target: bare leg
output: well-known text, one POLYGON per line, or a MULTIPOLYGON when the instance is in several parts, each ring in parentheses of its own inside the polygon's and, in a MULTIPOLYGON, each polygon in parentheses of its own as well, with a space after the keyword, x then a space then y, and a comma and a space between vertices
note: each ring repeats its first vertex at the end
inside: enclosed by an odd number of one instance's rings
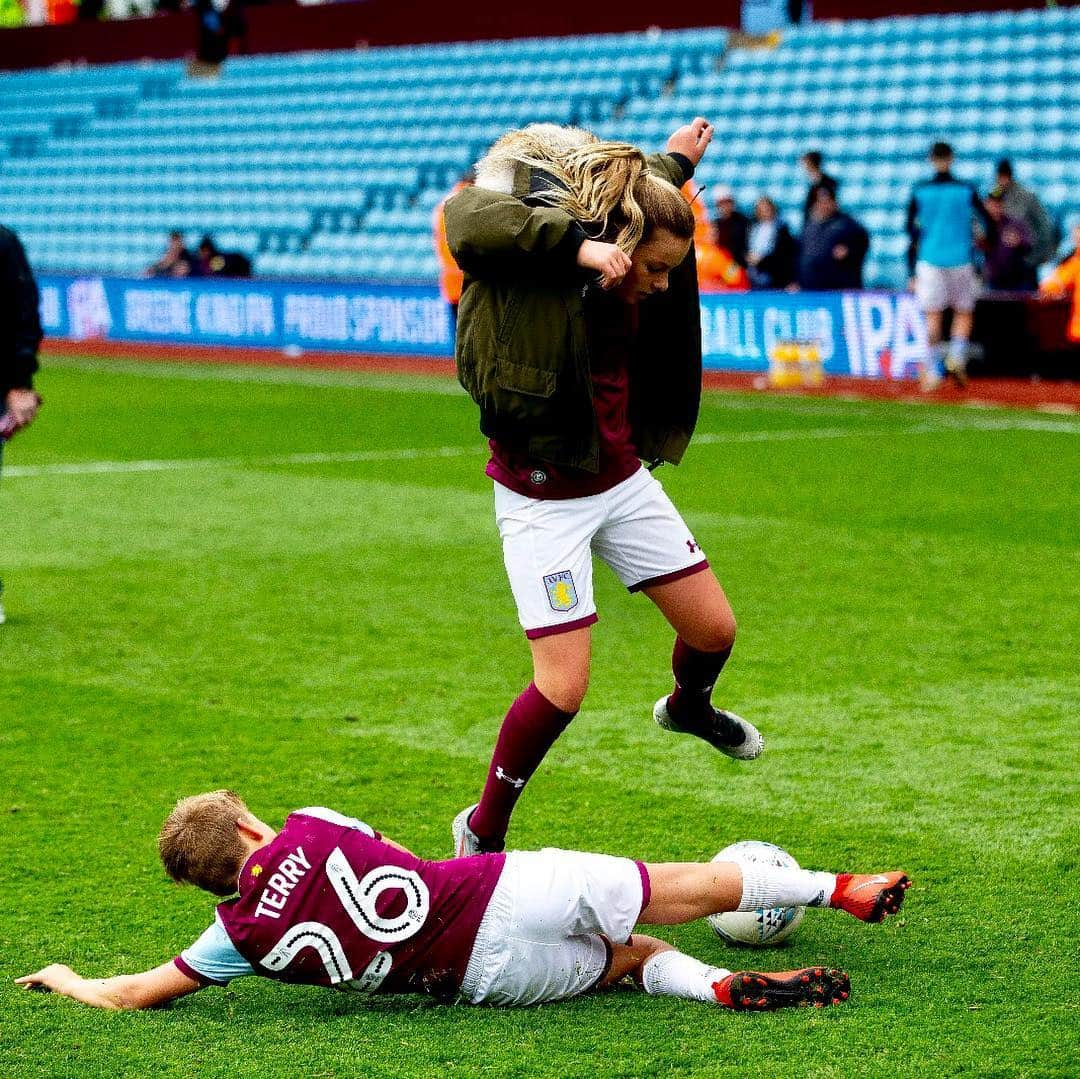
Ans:
POLYGON ((803 906, 830 907, 843 910, 862 921, 879 922, 898 911, 910 882, 902 871, 854 875, 784 868, 757 863, 710 862, 706 863, 663 863, 646 865, 651 887, 650 901, 641 914, 640 924, 681 924, 721 912, 777 907, 803 906))
POLYGON ((954 312, 949 350, 946 362, 947 370, 957 381, 962 386, 967 384, 967 374, 968 348, 973 325, 973 312, 954 312))
POLYGON ((939 364, 942 359, 942 330, 943 312, 939 311, 924 311, 927 326, 928 338, 928 358, 924 367, 920 381, 921 387, 926 393, 936 388, 940 382, 939 364))
POLYGON ((653 925, 683 924, 716 913, 738 910, 743 895, 743 874, 739 865, 732 862, 711 862, 707 863, 663 863, 646 865, 651 885, 651 897, 641 916, 641 923, 653 925))
POLYGON ((677 580, 642 590, 658 608, 678 635, 694 650, 706 653, 719 653, 732 648, 736 634, 736 621, 730 605, 717 579, 710 569, 705 570, 677 580))
POLYGON ((536 639, 529 642, 533 660, 535 685, 549 701, 564 712, 573 713, 578 711, 588 689, 591 658, 591 627, 585 627, 565 633, 536 639))
POLYGON ((941 344, 943 311, 926 311, 925 314, 928 336, 928 342, 932 350, 941 344))

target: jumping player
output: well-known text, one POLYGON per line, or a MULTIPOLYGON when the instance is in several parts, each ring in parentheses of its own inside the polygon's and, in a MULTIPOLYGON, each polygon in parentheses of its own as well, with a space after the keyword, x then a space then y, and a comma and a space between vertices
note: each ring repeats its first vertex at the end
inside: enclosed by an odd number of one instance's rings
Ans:
POLYGON ((679 191, 711 142, 712 127, 700 117, 671 135, 667 154, 648 157, 628 144, 604 142, 581 130, 537 125, 505 135, 477 165, 477 184, 446 202, 449 247, 465 273, 456 350, 459 379, 480 407, 480 426, 492 448, 486 474, 494 480, 495 510, 509 580, 533 659, 533 680, 511 706, 500 729, 482 798, 453 822, 455 852, 460 856, 502 849, 513 809, 527 781, 581 706, 589 681, 592 625, 597 621, 592 579, 594 553, 611 567, 630 591, 642 591, 660 610, 677 633, 672 660, 676 688, 654 706, 654 719, 665 730, 696 735, 733 759, 751 759, 763 752, 763 738, 749 722, 711 705, 712 688, 733 647, 736 627, 732 610, 701 548, 643 459, 653 465, 681 460, 693 433, 699 408, 702 366, 699 305, 693 251, 694 215, 679 191))
POLYGON ((224 897, 211 927, 175 959, 147 972, 90 980, 57 963, 16 981, 25 988, 43 988, 104 1009, 147 1008, 246 975, 361 992, 426 993, 447 1002, 525 1005, 565 999, 630 977, 647 993, 695 1000, 739 1011, 840 1003, 849 997, 849 978, 841 971, 815 967, 779 973, 731 972, 699 961, 656 939, 633 932, 637 923, 678 924, 723 911, 801 904, 841 909, 865 922, 878 922, 899 910, 909 879, 899 872, 857 876, 725 863, 645 864, 628 859, 558 850, 488 854, 441 862, 423 861, 355 819, 321 807, 292 812, 279 833, 254 816, 235 793, 221 790, 181 800, 158 835, 160 855, 170 876, 224 897))

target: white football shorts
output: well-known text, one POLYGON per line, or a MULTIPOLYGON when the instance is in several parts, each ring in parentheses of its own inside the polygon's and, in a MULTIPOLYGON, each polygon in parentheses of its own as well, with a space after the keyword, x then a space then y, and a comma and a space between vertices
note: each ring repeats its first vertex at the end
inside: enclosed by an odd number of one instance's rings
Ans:
POLYGON ((463 999, 472 1004, 527 1005, 556 1001, 584 993, 597 985, 607 973, 611 959, 611 942, 626 943, 649 900, 648 875, 643 865, 630 859, 549 848, 536 852, 512 852, 507 855, 505 867, 482 919, 461 989, 463 999))
POLYGON ((924 311, 941 312, 949 308, 960 313, 970 313, 974 308, 978 291, 978 285, 973 266, 969 264, 950 268, 936 267, 924 262, 917 262, 916 269, 915 296, 924 311))
POLYGON ((643 468, 608 491, 592 496, 564 500, 528 498, 495 482, 495 514, 503 546, 504 562, 522 626, 530 639, 566 632, 597 622, 593 585, 593 554, 600 556, 631 592, 676 579, 708 568, 708 562, 682 518, 655 477, 643 468))

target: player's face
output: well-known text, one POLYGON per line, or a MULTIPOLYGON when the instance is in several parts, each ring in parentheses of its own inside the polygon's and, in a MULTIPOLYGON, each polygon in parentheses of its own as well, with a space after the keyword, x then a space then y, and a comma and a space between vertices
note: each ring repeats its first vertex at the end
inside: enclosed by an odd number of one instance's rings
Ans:
POLYGON ((619 288, 619 293, 626 302, 635 303, 668 289, 670 272, 686 258, 692 240, 678 237, 667 229, 657 229, 649 238, 638 245, 631 257, 631 268, 619 288))

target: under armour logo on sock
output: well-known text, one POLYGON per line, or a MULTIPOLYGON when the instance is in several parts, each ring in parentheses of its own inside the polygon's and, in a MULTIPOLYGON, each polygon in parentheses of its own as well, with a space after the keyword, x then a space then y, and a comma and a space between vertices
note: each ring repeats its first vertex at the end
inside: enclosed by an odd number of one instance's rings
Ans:
POLYGON ((506 773, 501 766, 496 766, 496 777, 500 780, 506 782, 517 789, 523 788, 527 780, 520 778, 515 778, 506 773))

